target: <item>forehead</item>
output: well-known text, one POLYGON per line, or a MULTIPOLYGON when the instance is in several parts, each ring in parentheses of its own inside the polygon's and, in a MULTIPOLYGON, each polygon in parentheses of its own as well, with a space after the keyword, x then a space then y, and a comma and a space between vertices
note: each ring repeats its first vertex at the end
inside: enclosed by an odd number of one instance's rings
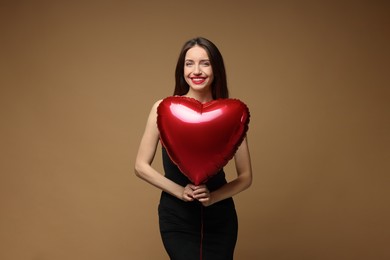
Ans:
POLYGON ((201 47, 196 45, 188 50, 186 54, 185 59, 190 59, 194 60, 199 59, 209 59, 208 55, 205 49, 201 47))

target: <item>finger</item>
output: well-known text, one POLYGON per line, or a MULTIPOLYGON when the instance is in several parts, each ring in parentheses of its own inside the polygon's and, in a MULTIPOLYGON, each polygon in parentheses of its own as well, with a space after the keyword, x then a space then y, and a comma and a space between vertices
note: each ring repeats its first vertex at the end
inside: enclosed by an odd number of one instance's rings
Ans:
POLYGON ((210 193, 208 192, 202 192, 204 193, 194 194, 194 198, 199 199, 197 200, 202 199, 208 198, 210 197, 210 193))
POLYGON ((193 185, 192 185, 194 188, 194 190, 203 189, 203 188, 207 188, 208 187, 204 184, 202 184, 197 186, 193 185))
POLYGON ((183 196, 186 201, 193 201, 194 199, 195 198, 191 195, 186 193, 184 193, 184 196, 183 196))
POLYGON ((204 203, 202 202, 207 202, 211 199, 209 197, 205 197, 203 198, 199 198, 198 201, 204 203))
POLYGON ((187 187, 188 187, 192 190, 196 190, 198 186, 192 184, 188 184, 187 187))
POLYGON ((185 196, 185 201, 189 202, 194 200, 195 199, 189 196, 185 196))
POLYGON ((201 188, 194 190, 193 194, 196 195, 205 194, 209 193, 208 189, 206 188, 201 188))

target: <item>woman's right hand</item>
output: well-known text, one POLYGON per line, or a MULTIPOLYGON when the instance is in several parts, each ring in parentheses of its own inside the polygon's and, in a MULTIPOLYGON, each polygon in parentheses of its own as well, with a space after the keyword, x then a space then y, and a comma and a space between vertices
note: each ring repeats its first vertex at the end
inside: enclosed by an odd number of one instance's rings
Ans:
POLYGON ((182 197, 183 201, 190 202, 190 201, 194 201, 194 196, 193 192, 194 194, 195 185, 191 184, 187 184, 184 188, 183 191, 183 195, 182 197))

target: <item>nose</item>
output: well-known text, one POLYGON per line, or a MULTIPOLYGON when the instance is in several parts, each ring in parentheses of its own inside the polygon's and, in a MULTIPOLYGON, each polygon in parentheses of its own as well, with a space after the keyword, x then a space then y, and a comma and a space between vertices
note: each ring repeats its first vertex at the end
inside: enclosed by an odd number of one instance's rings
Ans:
POLYGON ((199 65, 195 66, 194 65, 194 69, 193 74, 198 75, 202 74, 202 72, 199 66, 199 65))

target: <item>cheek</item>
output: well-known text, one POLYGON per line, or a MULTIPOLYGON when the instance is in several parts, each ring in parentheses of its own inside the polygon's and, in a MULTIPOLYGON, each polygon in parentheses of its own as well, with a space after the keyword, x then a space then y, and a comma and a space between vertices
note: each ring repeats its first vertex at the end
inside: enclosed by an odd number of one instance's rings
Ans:
POLYGON ((206 73, 209 75, 210 79, 214 79, 214 75, 212 70, 210 70, 206 73))
POLYGON ((191 72, 191 70, 187 68, 184 68, 184 72, 183 72, 185 76, 190 74, 191 72))
POLYGON ((185 82, 189 85, 191 85, 191 81, 187 75, 183 75, 185 76, 183 77, 185 82))

